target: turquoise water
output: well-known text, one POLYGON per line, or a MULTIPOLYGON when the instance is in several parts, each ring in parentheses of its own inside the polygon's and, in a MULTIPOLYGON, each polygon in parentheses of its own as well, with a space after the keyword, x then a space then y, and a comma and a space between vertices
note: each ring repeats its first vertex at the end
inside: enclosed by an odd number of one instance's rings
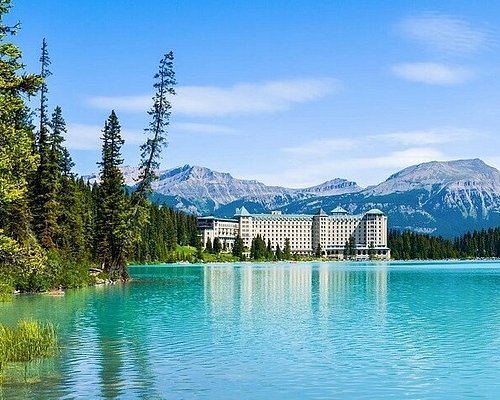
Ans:
MULTIPOLYGON (((21 398, 156 399, 391 399, 500 398, 500 262, 348 264, 350 263, 319 263, 226 264, 205 266, 143 266, 130 268, 134 281, 129 284, 70 291, 64 297, 18 296, 12 304, 0 304, 0 323, 13 324, 19 317, 55 321, 62 349, 55 360, 31 367, 29 384, 9 377, 0 387, 0 398, 11 399, 21 398)), ((15 377, 16 370, 7 373, 15 377)))

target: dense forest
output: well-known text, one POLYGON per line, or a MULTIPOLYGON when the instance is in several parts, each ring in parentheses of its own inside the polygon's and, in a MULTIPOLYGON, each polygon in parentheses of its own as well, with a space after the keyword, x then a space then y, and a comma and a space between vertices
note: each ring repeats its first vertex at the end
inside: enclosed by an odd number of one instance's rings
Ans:
POLYGON ((166 144, 166 132, 171 110, 169 96, 175 95, 175 78, 172 52, 165 54, 155 75, 153 105, 149 113, 151 120, 145 131, 145 141, 141 148, 140 175, 132 193, 126 192, 120 167, 122 163, 121 148, 124 143, 118 116, 112 110, 102 129, 102 158, 99 163, 99 181, 91 186, 72 172, 74 164, 64 143, 67 132, 62 107, 56 106, 51 113, 49 107, 50 60, 47 41, 42 40, 39 74, 26 73, 20 49, 7 39, 18 31, 19 26, 6 26, 3 21, 11 6, 9 0, 0 0, 0 285, 2 290, 41 291, 49 288, 83 286, 89 284, 96 278, 89 275, 90 268, 110 280, 128 280, 127 263, 133 261, 173 260, 185 256, 178 251, 178 246, 197 245, 196 218, 151 203, 148 199, 163 148, 166 144), (32 111, 28 106, 28 99, 37 99, 37 109, 32 111))
POLYGON ((496 258, 500 257, 500 228, 469 232, 452 240, 450 240, 425 234, 420 234, 408 231, 402 232, 391 230, 388 236, 388 245, 391 250, 391 257, 394 259, 429 259, 464 258, 496 258))

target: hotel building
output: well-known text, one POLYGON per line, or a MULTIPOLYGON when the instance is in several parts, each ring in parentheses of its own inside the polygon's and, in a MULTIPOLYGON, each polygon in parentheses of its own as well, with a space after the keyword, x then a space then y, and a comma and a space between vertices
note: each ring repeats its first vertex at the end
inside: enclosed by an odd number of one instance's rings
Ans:
POLYGON ((283 214, 275 210, 269 214, 250 214, 245 207, 237 209, 233 219, 219 218, 211 216, 198 218, 198 226, 204 246, 210 238, 212 244, 216 236, 230 251, 238 234, 242 238, 245 247, 250 248, 253 238, 260 235, 266 242, 270 241, 273 251, 279 246, 283 251, 285 244, 285 240, 289 239, 291 254, 309 255, 314 254, 319 245, 323 256, 332 258, 343 259, 346 242, 352 237, 355 243, 355 258, 360 259, 368 259, 370 252, 375 258, 384 259, 390 259, 390 251, 387 245, 387 217, 381 210, 373 209, 361 215, 351 215, 344 209, 338 206, 329 215, 321 209, 314 215, 298 214, 283 214))

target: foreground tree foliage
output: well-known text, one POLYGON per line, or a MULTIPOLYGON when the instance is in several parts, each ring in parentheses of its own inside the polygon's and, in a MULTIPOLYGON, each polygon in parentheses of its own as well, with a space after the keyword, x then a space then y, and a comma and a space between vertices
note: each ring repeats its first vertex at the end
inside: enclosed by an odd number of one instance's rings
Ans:
POLYGON ((3 294, 10 290, 39 291, 60 287, 80 287, 94 282, 88 268, 102 268, 104 273, 112 279, 128 279, 127 264, 130 260, 148 262, 187 259, 189 254, 179 253, 178 247, 198 246, 196 219, 150 203, 148 197, 158 167, 162 148, 166 146, 166 131, 169 121, 171 106, 167 97, 174 94, 175 77, 173 69, 173 53, 167 53, 161 61, 154 86, 156 92, 150 114, 152 119, 147 131, 146 143, 141 147, 140 179, 132 196, 126 190, 120 168, 122 161, 120 151, 123 141, 120 135, 120 125, 116 114, 112 111, 104 127, 101 168, 98 182, 92 186, 71 172, 74 164, 64 142, 67 131, 61 107, 57 106, 50 116, 47 79, 51 74, 47 41, 41 42, 40 75, 24 73, 20 49, 7 41, 8 37, 16 33, 18 26, 8 27, 3 21, 11 6, 9 0, 0 0, 0 280, 3 294), (31 111, 27 108, 25 100, 39 94, 38 122, 36 127, 31 124, 31 111))
POLYGON ((5 42, 6 36, 15 34, 18 26, 10 27, 3 24, 3 16, 10 10, 10 2, 6 0, 0 0, 0 7, 0 276, 5 275, 6 264, 21 273, 24 280, 29 280, 36 271, 43 268, 45 264, 43 254, 32 234, 29 224, 29 206, 27 198, 27 190, 30 176, 35 172, 39 161, 39 156, 34 150, 34 138, 31 125, 26 121, 28 113, 23 97, 35 95, 42 83, 42 79, 32 74, 22 74, 21 51, 13 44, 5 42))

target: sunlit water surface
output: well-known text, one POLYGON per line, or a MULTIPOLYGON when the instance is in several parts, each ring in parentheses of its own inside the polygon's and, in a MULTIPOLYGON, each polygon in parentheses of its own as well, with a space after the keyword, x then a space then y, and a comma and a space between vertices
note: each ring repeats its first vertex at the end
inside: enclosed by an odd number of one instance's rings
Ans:
POLYGON ((13 303, 0 304, 0 323, 12 324, 21 317, 53 321, 57 326, 61 349, 55 359, 30 368, 28 384, 10 377, 0 387, 0 398, 77 399, 308 399, 391 399, 500 398, 500 262, 348 264, 338 263, 311 263, 227 264, 203 266, 139 266, 130 268, 134 281, 129 284, 68 291, 64 297, 34 296, 17 296, 13 303))

